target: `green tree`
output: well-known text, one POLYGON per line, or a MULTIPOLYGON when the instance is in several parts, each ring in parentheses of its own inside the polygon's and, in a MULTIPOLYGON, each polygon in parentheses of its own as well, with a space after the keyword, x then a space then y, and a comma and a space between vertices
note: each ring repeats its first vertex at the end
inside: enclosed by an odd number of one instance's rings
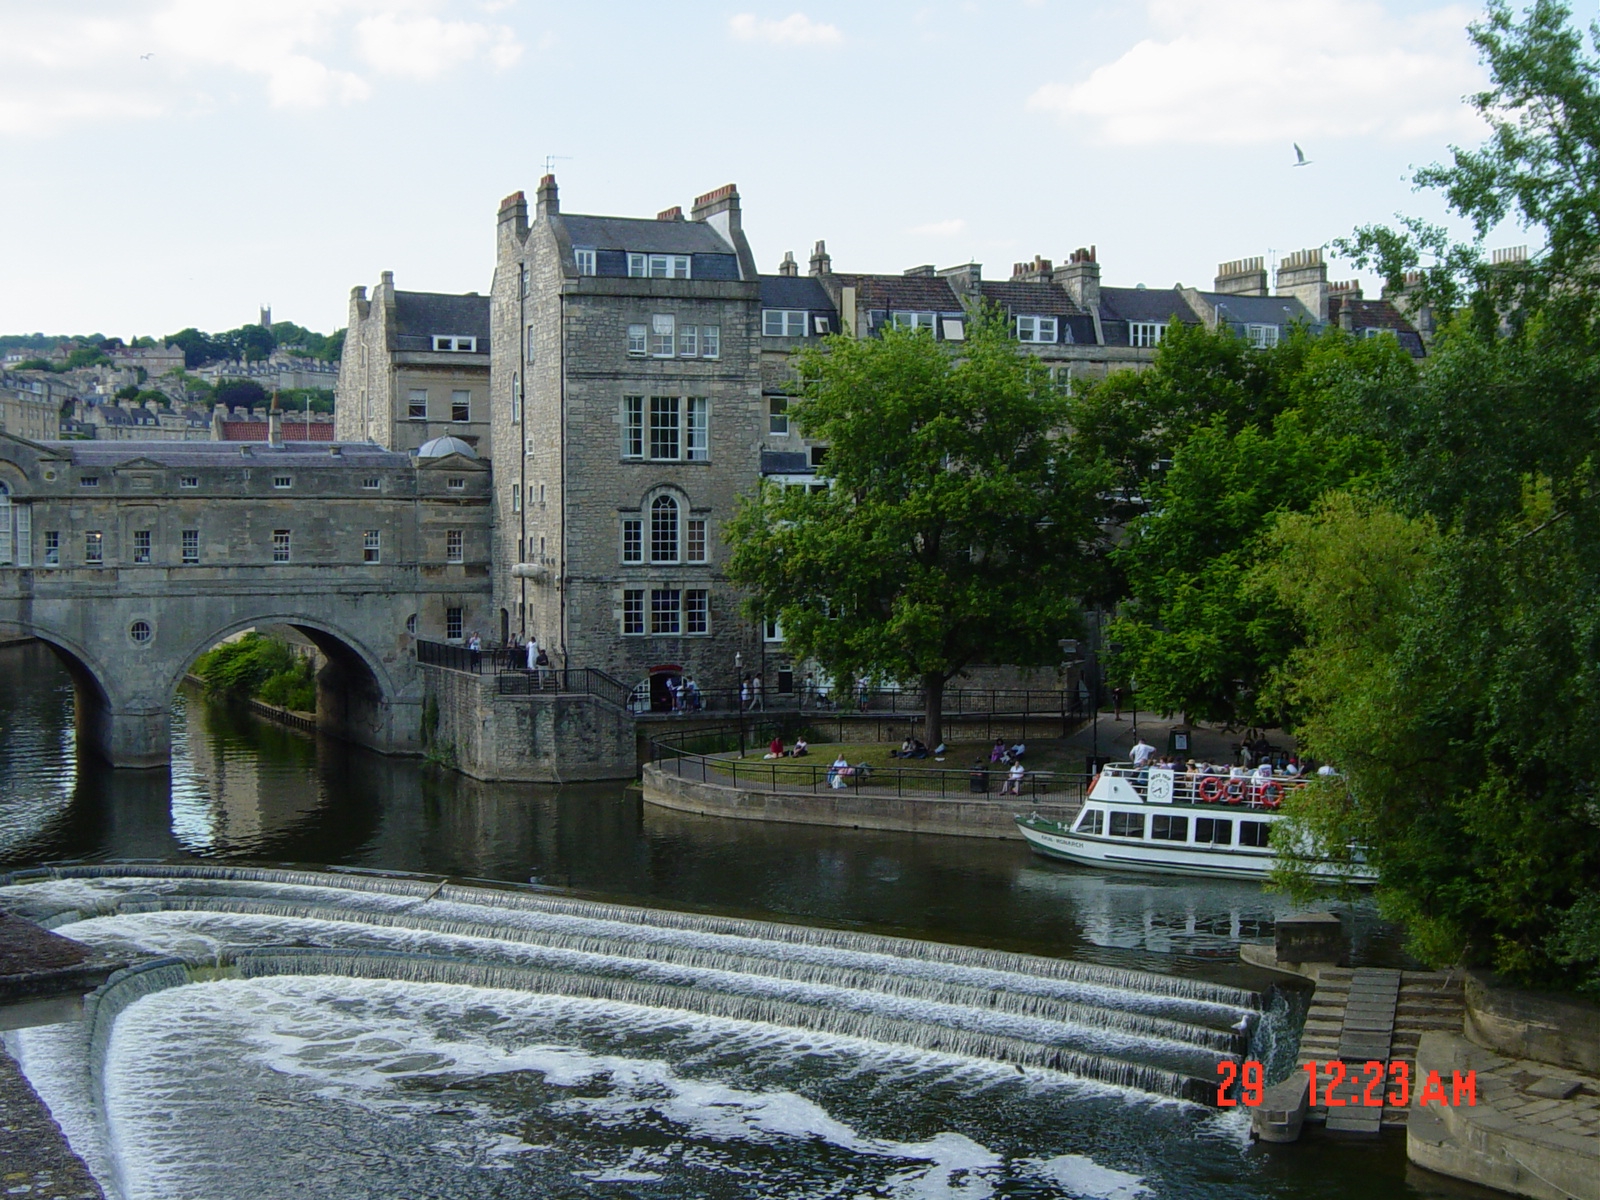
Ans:
POLYGON ((1088 549, 1098 538, 1096 496, 1109 480, 1098 462, 1083 459, 1065 434, 1066 406, 1043 364, 1012 342, 1003 322, 991 316, 971 323, 965 343, 939 343, 925 333, 893 330, 873 339, 832 338, 798 357, 799 393, 790 415, 807 436, 828 442, 827 490, 764 488, 755 500, 743 503, 728 527, 730 578, 749 590, 748 615, 780 618, 791 653, 816 659, 838 679, 866 674, 921 683, 925 698, 925 735, 931 745, 942 741, 942 698, 946 683, 968 665, 983 661, 1029 665, 1056 661, 1058 639, 1077 631, 1076 595, 1089 569, 1088 549))
POLYGON ((218 385, 215 391, 215 402, 227 405, 231 408, 241 407, 251 410, 266 403, 268 398, 265 389, 258 383, 253 380, 229 380, 218 385))
POLYGON ((1266 575, 1311 634, 1294 664, 1307 714, 1302 731, 1313 751, 1345 765, 1350 786, 1309 797, 1301 818, 1335 853, 1346 838, 1361 838, 1383 873, 1381 892, 1390 910, 1405 919, 1418 952, 1435 962, 1486 962, 1522 980, 1600 986, 1600 601, 1600 329, 1600 55, 1588 52, 1564 5, 1539 0, 1520 16, 1498 1, 1471 31, 1491 73, 1491 87, 1473 100, 1493 130, 1486 144, 1418 174, 1475 225, 1477 243, 1461 247, 1418 221, 1359 230, 1348 245, 1392 275, 1419 264, 1426 268, 1426 294, 1448 317, 1419 388, 1366 411, 1366 426, 1392 448, 1392 465, 1367 513, 1328 512, 1279 525, 1281 553, 1266 575), (1507 216, 1532 228, 1546 244, 1526 262, 1484 262, 1482 239, 1507 216), (1397 523, 1428 534, 1381 572, 1363 558, 1397 523), (1351 609, 1383 615, 1364 629, 1346 616, 1351 609), (1323 562, 1332 582, 1308 579, 1312 561, 1323 562))
MULTIPOLYGON (((1135 678, 1146 705, 1230 725, 1282 725, 1290 715, 1264 683, 1300 638, 1290 614, 1254 576, 1269 549, 1265 537, 1279 513, 1307 510, 1326 491, 1378 470, 1384 458, 1377 438, 1351 428, 1346 414, 1370 404, 1373 395, 1405 396, 1415 384, 1415 364, 1393 339, 1353 341, 1335 329, 1315 338, 1301 331, 1275 349, 1252 350, 1229 331, 1186 330, 1169 353, 1164 343, 1152 368, 1132 381, 1106 381, 1147 415, 1159 413, 1177 426, 1140 431, 1137 438, 1171 460, 1169 470, 1151 470, 1139 485, 1149 506, 1129 523, 1126 536, 1110 557, 1126 579, 1126 604, 1107 632, 1121 647, 1110 669, 1123 678, 1135 678)), ((1091 388, 1079 403, 1109 408, 1091 388)))

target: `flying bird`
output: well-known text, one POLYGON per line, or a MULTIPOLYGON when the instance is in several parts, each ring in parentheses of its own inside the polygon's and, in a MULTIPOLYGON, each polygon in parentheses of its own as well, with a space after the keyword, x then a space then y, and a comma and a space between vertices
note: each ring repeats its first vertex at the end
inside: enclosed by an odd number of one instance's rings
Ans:
POLYGON ((153 52, 145 53, 140 56, 141 60, 148 60, 153 58, 153 52))
POLYGON ((1293 166, 1300 167, 1311 165, 1311 161, 1306 158, 1302 150, 1297 143, 1292 143, 1297 159, 1293 166))

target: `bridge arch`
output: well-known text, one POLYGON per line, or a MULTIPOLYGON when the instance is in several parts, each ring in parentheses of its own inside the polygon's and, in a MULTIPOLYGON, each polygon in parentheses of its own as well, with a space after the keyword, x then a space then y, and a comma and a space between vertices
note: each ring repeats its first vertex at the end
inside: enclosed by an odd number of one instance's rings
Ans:
POLYGON ((194 638, 174 663, 166 693, 169 703, 199 656, 234 635, 255 628, 286 626, 305 636, 321 653, 325 663, 317 675, 317 713, 319 732, 368 745, 387 746, 392 740, 394 707, 403 690, 384 661, 364 640, 332 622, 302 612, 264 611, 247 617, 235 616, 202 637, 194 638))
POLYGON ((93 648, 66 631, 33 621, 0 621, 0 637, 29 637, 44 643, 66 669, 75 686, 74 722, 78 747, 114 762, 117 758, 115 729, 117 714, 127 712, 134 702, 119 690, 116 683, 117 675, 93 648))

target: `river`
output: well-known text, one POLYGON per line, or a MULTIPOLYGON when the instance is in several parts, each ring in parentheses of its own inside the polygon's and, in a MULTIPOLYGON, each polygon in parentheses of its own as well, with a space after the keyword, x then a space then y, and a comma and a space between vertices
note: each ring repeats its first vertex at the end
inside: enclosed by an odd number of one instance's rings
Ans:
MULTIPOLYGON (((186 690, 174 705, 171 771, 116 772, 76 756, 70 679, 43 645, 0 648, 0 869, 70 861, 357 867, 540 886, 540 893, 1016 951, 1257 989, 1267 980, 1236 960, 1241 940, 1266 940, 1289 902, 1250 883, 1109 875, 1042 861, 1017 842, 720 821, 651 809, 625 784, 551 786, 484 784, 415 760, 395 760, 277 727, 186 690)), ((803 1134, 765 1127, 732 1138, 762 1149, 718 1159, 731 1136, 669 1104, 658 1146, 633 1145, 625 1162, 562 1174, 572 1195, 754 1194, 1091 1196, 1120 1200, 1141 1196, 1490 1196, 1406 1168, 1401 1138, 1339 1144, 1325 1139, 1274 1150, 1248 1144, 1243 1117, 1130 1099, 1128 1094, 1036 1088, 1025 1097, 992 1082, 957 1083, 946 1067, 862 1060, 859 1044, 829 1044, 836 1061, 799 1070, 784 1051, 781 1094, 810 1107, 803 1134), (808 1147, 793 1178, 773 1164, 773 1143, 797 1137, 808 1147), (902 1160, 937 1142, 939 1171, 906 1174, 902 1160), (889 1119, 883 1096, 908 1085, 906 1129, 889 1119), (939 1138, 961 1131, 956 1167, 939 1138), (864 1110, 849 1079, 880 1095, 864 1110), (736 1181, 754 1174, 766 1181, 748 1192, 736 1181), (1015 1139, 1041 1141, 1031 1155, 1015 1139)), ((501 1130, 523 1149, 434 1178, 426 1195, 545 1195, 551 1180, 506 1169, 537 1146, 501 1130), (504 1190, 480 1186, 491 1167, 504 1190)), ((660 1092, 662 1075, 702 1059, 708 1027, 697 1026, 688 1050, 653 1031, 616 1035, 636 1076, 628 1104, 660 1092)), ((384 997, 384 1020, 437 1050, 453 999, 416 983, 384 997)), ((350 1023, 350 984, 322 994, 267 995, 277 985, 255 980, 249 1003, 350 1023)), ((1360 904, 1349 910, 1358 961, 1398 963, 1396 934, 1360 904)), ((233 1009, 188 1015, 220 1056, 249 1036, 233 1009)), ((390 1194, 369 1148, 355 1154, 341 1194, 390 1194)), ((777 1085, 758 1071, 715 1076, 725 1095, 710 1106, 743 1103, 777 1085)), ((499 1018, 554 1038, 555 1017, 506 998, 499 1018)), ((178 1014, 192 987, 146 998, 144 1037, 159 1038, 156 1008, 178 1014)), ((536 1055, 496 1077, 553 1080, 561 1072, 536 1055)), ((273 1054, 260 1057, 262 1080, 289 1079, 280 1029, 273 1054)), ((226 1127, 195 1147, 184 1171, 215 1160, 226 1127)), ((222 1072, 211 1083, 244 1104, 261 1080, 236 1087, 222 1072)), ((527 1088, 502 1082, 481 1103, 495 1108, 527 1088)), ((352 1107, 387 1129, 383 1106, 368 1097, 352 1107)), ((249 1147, 270 1158, 283 1148, 252 1134, 249 1147)), ((27 1065, 48 1062, 43 1039, 34 1039, 27 1065)), ((104 938, 133 937, 126 927, 99 931, 104 938)), ((486 1033, 474 1053, 492 1058, 486 1033)), ((47 1097, 65 1092, 36 1078, 47 1097)), ((571 1096, 549 1111, 570 1112, 571 1096)))

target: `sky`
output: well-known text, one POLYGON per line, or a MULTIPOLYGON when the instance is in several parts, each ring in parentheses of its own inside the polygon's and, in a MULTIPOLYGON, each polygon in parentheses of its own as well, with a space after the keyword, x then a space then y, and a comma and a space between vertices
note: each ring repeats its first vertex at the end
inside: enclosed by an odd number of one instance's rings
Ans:
MULTIPOLYGON (((0 331, 123 335, 238 327, 269 303, 275 317, 327 332, 346 323, 350 288, 392 270, 401 289, 489 292, 498 200, 555 170, 565 211, 648 217, 728 182, 739 185, 747 234, 763 272, 824 237, 838 271, 881 271, 978 261, 988 278, 1008 278, 1013 263, 1096 245, 1104 284, 1209 287, 1219 261, 1317 246, 1398 212, 1445 219, 1438 196, 1413 191, 1409 172, 1483 139, 1484 127, 1463 99, 1486 81, 1464 29, 1478 7, 1413 0, 912 0, 557 4, 525 0, 0 0, 0 331), (1294 142, 1311 162, 1296 168, 1294 142)), ((1514 228, 1497 232, 1496 246, 1530 240, 1514 228)), ((1598 0, 1582 0, 1576 14, 1587 24, 1598 0)), ((1333 279, 1357 276, 1335 261, 1333 279)))

